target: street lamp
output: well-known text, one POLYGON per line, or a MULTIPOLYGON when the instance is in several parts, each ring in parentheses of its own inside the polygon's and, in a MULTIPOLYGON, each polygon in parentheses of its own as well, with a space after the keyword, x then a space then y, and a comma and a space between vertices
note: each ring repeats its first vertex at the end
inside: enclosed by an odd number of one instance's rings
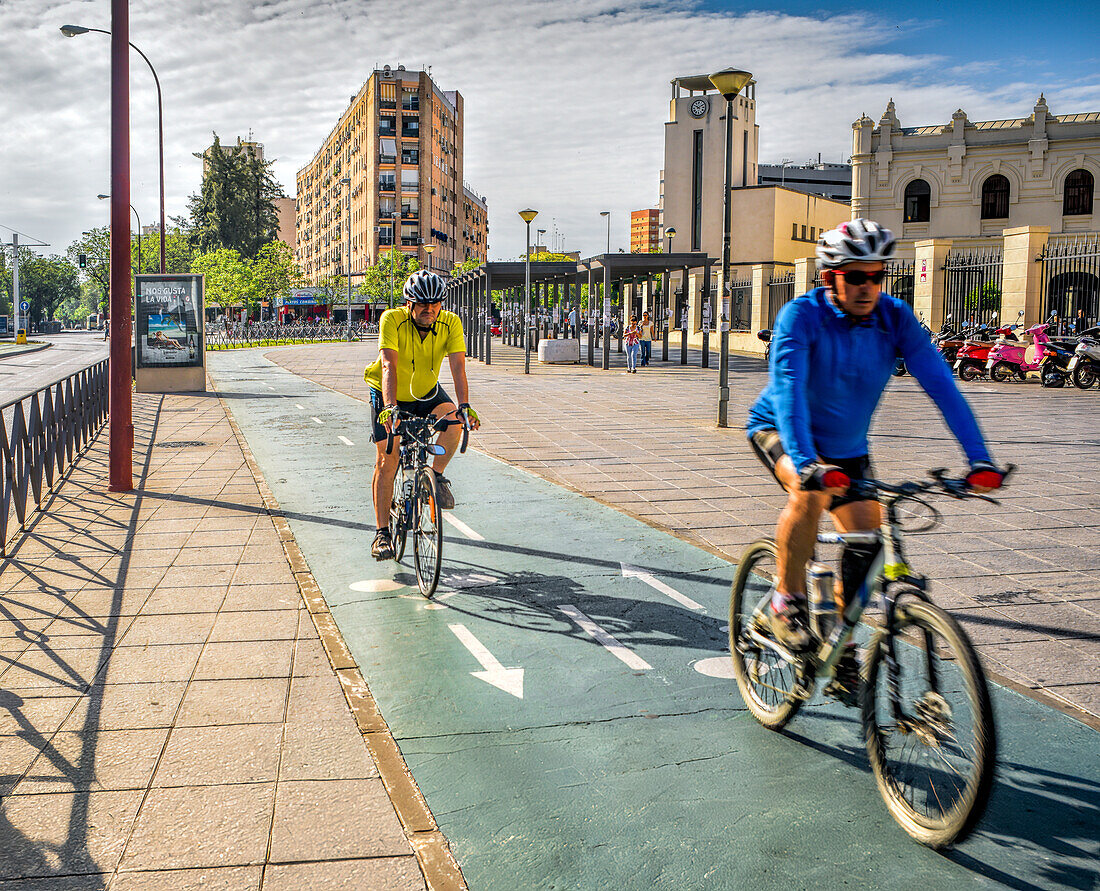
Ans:
POLYGON ((675 227, 667 227, 665 231, 665 235, 668 243, 667 250, 668 253, 671 253, 671 240, 675 237, 677 233, 675 227))
POLYGON ((606 218, 607 228, 607 245, 606 252, 610 254, 610 211, 602 211, 599 216, 606 218))
POLYGON ((752 79, 751 73, 743 70, 727 68, 708 76, 711 82, 726 101, 725 130, 725 153, 722 273, 722 303, 720 321, 720 351, 718 425, 721 429, 727 427, 729 393, 728 380, 729 338, 729 319, 728 300, 731 230, 732 140, 733 99, 752 79))
POLYGON ((427 264, 430 271, 432 264, 432 254, 437 248, 437 246, 432 244, 428 244, 424 246, 424 251, 428 255, 427 264))
POLYGON ((530 373, 530 333, 531 329, 530 310, 530 258, 531 254, 530 225, 539 212, 532 209, 519 210, 519 215, 526 225, 525 283, 524 343, 525 361, 525 375, 530 373))
MULTIPOLYGON (((160 202, 160 272, 163 276, 166 272, 165 223, 164 151, 163 128, 163 107, 161 87, 157 73, 147 56, 132 42, 128 42, 129 46, 137 52, 148 65, 154 78, 157 92, 158 110, 159 170, 160 202)), ((72 25, 65 25, 60 28, 62 35, 69 38, 85 33, 92 32, 110 35, 111 31, 72 25)))
MULTIPOLYGON (((139 274, 142 269, 142 256, 141 243, 142 227, 138 213, 132 204, 128 206, 137 218, 138 230, 137 246, 138 250, 138 259, 137 264, 139 274)), ((110 194, 98 194, 97 198, 101 200, 110 199, 110 194)))
POLYGON ((543 240, 543 236, 545 235, 547 230, 543 229, 538 229, 537 234, 536 247, 543 246, 545 247, 545 244, 543 240))

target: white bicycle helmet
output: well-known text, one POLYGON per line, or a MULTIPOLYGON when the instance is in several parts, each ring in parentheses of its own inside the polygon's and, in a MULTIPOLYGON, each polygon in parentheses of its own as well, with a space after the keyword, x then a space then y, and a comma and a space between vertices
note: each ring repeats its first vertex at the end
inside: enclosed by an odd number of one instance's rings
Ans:
POLYGON ((855 262, 886 261, 893 257, 896 247, 896 239, 891 231, 871 220, 857 219, 840 224, 837 228, 822 233, 816 247, 817 265, 819 269, 831 269, 855 262))
POLYGON ((445 280, 439 275, 427 270, 418 270, 410 275, 403 288, 403 296, 405 301, 416 303, 440 303, 445 299, 447 286, 445 280))

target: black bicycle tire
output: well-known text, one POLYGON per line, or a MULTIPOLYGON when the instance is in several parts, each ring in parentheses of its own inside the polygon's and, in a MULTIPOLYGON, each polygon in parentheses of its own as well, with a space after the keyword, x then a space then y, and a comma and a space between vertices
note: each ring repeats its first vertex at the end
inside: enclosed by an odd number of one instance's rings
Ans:
POLYGON ((1074 385, 1079 389, 1086 390, 1097 384, 1098 377, 1097 370, 1093 367, 1091 363, 1078 359, 1078 362, 1074 368, 1071 376, 1074 385))
POLYGON ((934 849, 943 849, 964 840, 983 816, 991 792, 995 771, 997 742, 991 700, 985 676, 976 653, 965 632, 947 612, 926 601, 911 598, 898 605, 895 623, 905 623, 932 630, 947 643, 965 681, 967 697, 977 725, 973 728, 976 769, 959 802, 943 819, 936 820, 919 813, 909 804, 890 771, 885 754, 885 737, 877 722, 876 703, 876 688, 883 655, 884 631, 877 634, 867 652, 864 683, 861 688, 861 712, 866 747, 877 786, 893 818, 914 839, 934 849))
POLYGON ((402 522, 397 518, 404 513, 402 489, 403 473, 399 467, 394 479, 392 498, 392 504, 397 507, 397 511, 391 506, 390 521, 391 540, 394 553, 394 561, 399 563, 403 558, 406 546, 407 530, 402 522))
MULTIPOLYGON (((766 554, 776 558, 778 553, 775 541, 771 539, 762 539, 749 544, 739 559, 731 588, 728 629, 730 652, 735 678, 742 697, 750 712, 758 722, 769 729, 780 731, 795 716, 802 704, 802 700, 788 694, 784 702, 775 708, 768 708, 755 691, 744 656, 737 648, 737 641, 741 633, 739 618, 742 613, 742 603, 746 581, 752 571, 758 555, 766 554)), ((748 609, 755 608, 753 603, 748 609)))
POLYGON ((442 530, 442 516, 435 473, 430 468, 423 468, 417 476, 413 530, 413 545, 415 569, 419 588, 423 596, 427 598, 432 597, 438 585, 441 569, 443 537, 442 530), (422 512, 426 505, 421 502, 420 495, 422 485, 430 490, 427 502, 428 509, 434 512, 433 518, 435 547, 434 557, 422 558, 421 545, 422 535, 419 528, 422 512))

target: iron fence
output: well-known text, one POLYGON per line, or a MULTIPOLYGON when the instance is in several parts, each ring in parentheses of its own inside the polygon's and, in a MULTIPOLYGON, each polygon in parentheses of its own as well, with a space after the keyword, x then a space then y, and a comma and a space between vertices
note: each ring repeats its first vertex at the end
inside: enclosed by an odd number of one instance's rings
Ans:
POLYGON ((0 406, 3 422, 0 426, 0 452, 3 458, 2 477, 2 506, 0 510, 0 556, 7 556, 13 516, 21 532, 25 527, 29 511, 42 509, 43 497, 51 492, 66 471, 83 452, 107 419, 108 407, 108 362, 104 360, 30 394, 0 406))
POLYGON ((1100 315, 1100 234, 1090 233, 1071 237, 1049 240, 1038 260, 1041 264, 1042 302, 1042 318, 1046 319, 1053 313, 1057 313, 1057 332, 1062 335, 1077 333, 1096 324, 1100 315))
POLYGON ((1000 248, 986 248, 967 251, 950 251, 944 264, 945 275, 944 320, 950 318, 952 326, 956 328, 989 321, 994 312, 1000 317, 1002 306, 1002 282, 1003 256, 1000 248))
POLYGON ((731 330, 738 331, 744 331, 750 329, 752 306, 752 283, 751 278, 742 280, 730 279, 730 300, 731 330))
POLYGON ((912 308, 915 301, 915 262, 896 261, 885 265, 886 277, 883 284, 882 290, 891 296, 904 301, 912 308))
MULTIPOLYGON (((206 333, 206 349, 220 349, 256 346, 270 346, 346 340, 348 332, 347 325, 338 323, 308 324, 282 324, 271 321, 261 323, 245 324, 237 323, 224 326, 211 326, 206 333)), ((378 323, 365 323, 352 324, 351 333, 352 339, 359 340, 378 333, 378 323)))
POLYGON ((776 318, 782 306, 794 299, 795 284, 793 271, 772 278, 768 285, 768 316, 767 325, 769 329, 774 327, 776 318))

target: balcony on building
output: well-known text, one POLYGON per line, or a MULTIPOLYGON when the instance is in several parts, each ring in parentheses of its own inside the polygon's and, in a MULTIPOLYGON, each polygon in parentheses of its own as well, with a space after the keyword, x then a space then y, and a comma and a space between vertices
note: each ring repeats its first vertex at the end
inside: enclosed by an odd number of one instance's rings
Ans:
POLYGON ((396 188, 395 178, 391 175, 389 176, 382 176, 379 180, 379 189, 383 192, 394 192, 396 188))
POLYGON ((418 201, 412 200, 403 200, 401 212, 402 219, 415 220, 419 220, 419 206, 418 201))
POLYGON ((397 148, 396 139, 392 138, 381 138, 379 144, 379 164, 392 165, 396 163, 397 148))
POLYGON ((396 118, 389 116, 380 116, 379 121, 379 135, 392 137, 396 135, 396 118))
POLYGON ((419 119, 414 119, 404 118, 402 122, 402 129, 401 134, 402 138, 419 139, 419 119))
POLYGON ((414 91, 402 90, 402 96, 401 107, 403 111, 414 111, 418 112, 420 107, 419 98, 419 94, 414 91))
POLYGON ((410 169, 406 168, 401 171, 401 192, 419 192, 419 183, 418 170, 415 168, 410 169))
POLYGON ((419 165, 419 150, 415 148, 404 148, 403 146, 401 154, 401 163, 407 165, 419 165))

